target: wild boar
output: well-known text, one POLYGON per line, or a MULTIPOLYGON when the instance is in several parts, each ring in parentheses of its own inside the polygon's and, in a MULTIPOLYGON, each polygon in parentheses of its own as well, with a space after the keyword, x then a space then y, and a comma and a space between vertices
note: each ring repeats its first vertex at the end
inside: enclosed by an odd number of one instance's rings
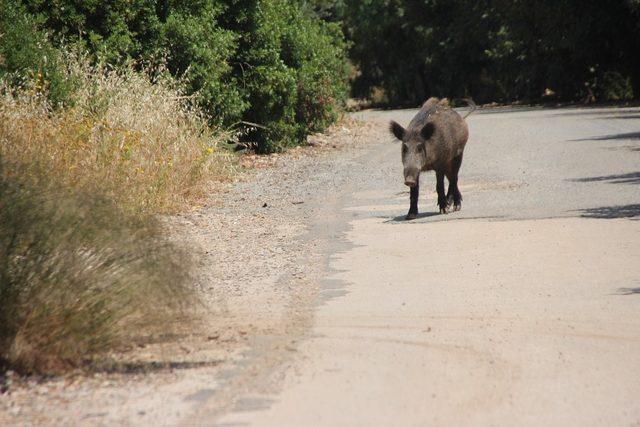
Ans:
POLYGON ((410 220, 417 218, 418 212, 419 178, 421 172, 433 170, 436 172, 439 213, 448 213, 453 205, 453 210, 457 211, 461 209, 462 196, 458 187, 458 174, 462 163, 463 153, 469 134, 468 126, 465 120, 476 108, 472 100, 466 99, 471 109, 463 118, 449 106, 448 100, 432 97, 427 100, 409 124, 406 129, 393 120, 390 124, 390 129, 394 136, 402 142, 402 161, 404 168, 404 180, 406 185, 410 187, 410 209, 405 219, 410 220), (444 179, 445 175, 449 183, 448 191, 445 195, 444 179))

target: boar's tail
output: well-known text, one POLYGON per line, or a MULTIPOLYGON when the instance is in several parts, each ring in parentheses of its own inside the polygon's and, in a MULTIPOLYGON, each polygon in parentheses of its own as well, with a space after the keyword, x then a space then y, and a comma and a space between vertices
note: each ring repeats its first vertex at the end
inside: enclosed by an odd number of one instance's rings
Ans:
POLYGON ((477 107, 474 101, 470 98, 463 98, 462 101, 463 99, 467 103, 470 108, 470 111, 462 117, 465 119, 473 113, 477 108, 477 107))

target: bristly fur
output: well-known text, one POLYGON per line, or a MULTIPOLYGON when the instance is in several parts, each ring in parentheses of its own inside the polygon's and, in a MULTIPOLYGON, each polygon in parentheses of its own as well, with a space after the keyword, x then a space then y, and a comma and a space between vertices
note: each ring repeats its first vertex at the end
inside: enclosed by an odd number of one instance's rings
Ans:
MULTIPOLYGON (((391 122, 390 127, 395 136, 403 136, 402 159, 405 184, 410 187, 410 208, 406 218, 410 220, 416 218, 418 214, 419 180, 421 172, 432 170, 436 172, 438 203, 441 214, 461 209, 462 196, 458 187, 458 176, 462 161, 463 153, 469 135, 468 125, 460 114, 451 108, 448 98, 440 99, 433 97, 426 101, 405 129, 395 122, 391 122), (445 176, 449 183, 449 190, 445 193, 445 176)), ((468 102, 473 111, 475 104, 470 99, 468 102)))

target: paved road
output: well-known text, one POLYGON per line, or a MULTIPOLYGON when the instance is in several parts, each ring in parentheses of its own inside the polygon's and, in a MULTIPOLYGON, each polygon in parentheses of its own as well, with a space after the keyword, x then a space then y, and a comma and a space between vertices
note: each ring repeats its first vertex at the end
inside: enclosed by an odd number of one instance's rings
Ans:
MULTIPOLYGON (((295 361, 285 374, 277 393, 244 396, 245 403, 218 420, 220 425, 285 426, 566 425, 640 426, 640 139, 640 109, 512 109, 481 112, 468 118, 471 134, 461 172, 462 212, 437 216, 432 174, 422 177, 419 220, 408 222, 401 221, 408 208, 408 194, 402 182, 399 148, 389 137, 373 142, 348 165, 361 175, 338 196, 338 218, 350 226, 333 248, 328 276, 309 336, 298 346, 295 361)), ((359 117, 383 125, 391 118, 405 125, 416 111, 362 112, 359 117)))

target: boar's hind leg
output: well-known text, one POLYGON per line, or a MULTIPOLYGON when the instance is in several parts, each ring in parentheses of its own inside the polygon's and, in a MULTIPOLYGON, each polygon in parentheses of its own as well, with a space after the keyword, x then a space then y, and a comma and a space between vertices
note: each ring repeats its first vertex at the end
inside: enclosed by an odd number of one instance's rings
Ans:
POLYGON ((419 186, 418 182, 415 186, 410 188, 410 208, 408 213, 405 220, 411 220, 416 218, 418 214, 418 206, 419 186))
POLYGON ((448 205, 447 198, 444 191, 444 177, 446 175, 442 172, 436 170, 436 179, 437 177, 436 189, 438 196, 438 205, 440 209, 440 213, 444 213, 444 214, 448 213, 448 205))
POLYGON ((462 160, 462 154, 452 159, 451 172, 447 177, 449 181, 449 185, 447 195, 448 205, 454 204, 454 211, 459 211, 461 208, 462 196, 459 190, 458 185, 458 175, 462 160))

